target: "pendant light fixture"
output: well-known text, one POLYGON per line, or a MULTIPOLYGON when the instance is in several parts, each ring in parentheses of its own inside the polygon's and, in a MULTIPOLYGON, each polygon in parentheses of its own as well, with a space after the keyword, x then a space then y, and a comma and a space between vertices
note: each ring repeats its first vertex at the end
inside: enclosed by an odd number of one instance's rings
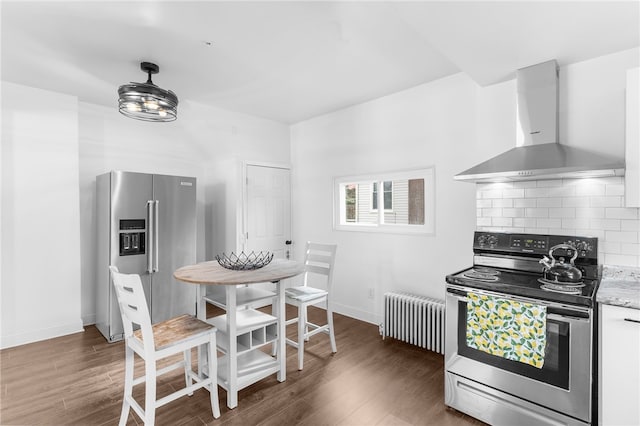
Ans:
POLYGON ((155 64, 143 61, 140 65, 142 71, 148 73, 148 78, 146 83, 136 83, 134 82, 120 86, 118 90, 119 98, 119 111, 124 115, 139 120, 157 122, 167 122, 176 120, 177 114, 178 98, 172 91, 163 89, 152 83, 151 75, 159 73, 159 67, 155 64))

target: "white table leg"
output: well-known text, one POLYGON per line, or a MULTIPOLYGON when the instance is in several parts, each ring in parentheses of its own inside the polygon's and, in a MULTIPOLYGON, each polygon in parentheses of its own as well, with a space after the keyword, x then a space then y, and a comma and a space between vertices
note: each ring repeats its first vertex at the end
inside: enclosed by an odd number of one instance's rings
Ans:
MULTIPOLYGON (((196 303, 196 317, 202 321, 206 321, 206 303, 205 299, 206 291, 207 286, 203 284, 197 286, 196 303)), ((203 376, 203 363, 206 358, 201 346, 198 346, 197 350, 198 362, 198 375, 202 380, 203 376)), ((213 374, 210 371, 209 374, 213 374)))
POLYGON ((281 279, 280 281, 276 282, 277 296, 277 310, 278 328, 277 351, 277 358, 279 365, 279 370, 277 374, 277 380, 283 383, 286 379, 286 321, 285 298, 285 289, 284 284, 281 279))
POLYGON ((228 337, 227 368, 228 387, 227 398, 227 405, 231 410, 237 406, 238 383, 237 358, 237 340, 236 336, 237 330, 237 321, 236 314, 237 310, 236 285, 228 285, 226 288, 226 300, 227 328, 226 332, 228 337))

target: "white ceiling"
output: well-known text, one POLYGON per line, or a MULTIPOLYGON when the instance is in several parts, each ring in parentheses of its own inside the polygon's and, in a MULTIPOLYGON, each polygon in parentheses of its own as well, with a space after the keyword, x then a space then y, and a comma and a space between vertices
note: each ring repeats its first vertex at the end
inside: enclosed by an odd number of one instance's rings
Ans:
POLYGON ((560 66, 640 46, 640 1, 569 1, 565 2, 515 1, 330 2, 154 1, 128 2, 102 1, 1 1, 1 79, 75 95, 83 101, 117 107, 117 86, 132 81, 146 81, 146 75, 138 68, 141 61, 157 62, 161 72, 152 79, 158 86, 172 90, 181 98, 288 123, 293 123, 463 71, 482 86, 513 78, 516 69, 556 58, 560 66))

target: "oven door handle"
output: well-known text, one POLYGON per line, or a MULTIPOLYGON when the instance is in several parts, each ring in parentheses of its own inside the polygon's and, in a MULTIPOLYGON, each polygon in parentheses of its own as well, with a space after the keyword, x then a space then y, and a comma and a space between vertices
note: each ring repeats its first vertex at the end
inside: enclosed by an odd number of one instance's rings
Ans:
POLYGON ((460 300, 467 301, 467 291, 462 290, 448 287, 447 289, 447 293, 448 293, 458 296, 457 298, 460 300))
POLYGON ((590 308, 582 307, 569 306, 545 300, 537 300, 529 298, 524 298, 516 295, 497 293, 476 289, 461 287, 447 286, 446 288, 447 294, 450 294, 460 301, 468 302, 467 293, 470 292, 498 297, 525 303, 535 304, 547 307, 547 313, 556 315, 556 319, 559 318, 582 320, 587 320, 591 317, 590 308))

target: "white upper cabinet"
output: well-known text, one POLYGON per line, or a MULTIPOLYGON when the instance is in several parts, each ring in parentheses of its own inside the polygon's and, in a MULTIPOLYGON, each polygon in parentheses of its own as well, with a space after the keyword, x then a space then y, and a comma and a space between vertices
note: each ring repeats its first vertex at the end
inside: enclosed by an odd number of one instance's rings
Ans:
POLYGON ((626 207, 640 207, 640 109, 639 105, 640 101, 640 68, 635 68, 627 71, 626 99, 626 120, 625 143, 625 159, 626 163, 625 178, 625 203, 626 207))

